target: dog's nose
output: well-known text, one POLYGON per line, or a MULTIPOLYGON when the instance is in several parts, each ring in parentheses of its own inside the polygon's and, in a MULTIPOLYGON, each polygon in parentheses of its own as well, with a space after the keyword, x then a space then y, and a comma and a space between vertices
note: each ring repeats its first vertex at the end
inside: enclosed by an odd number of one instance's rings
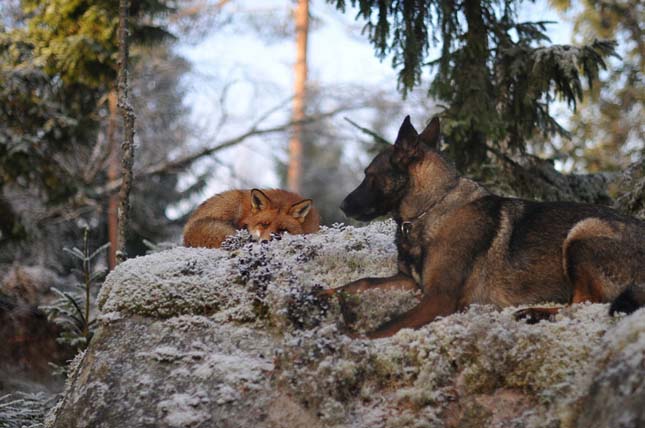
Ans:
POLYGON ((340 207, 341 211, 346 214, 347 208, 347 200, 345 199, 341 202, 340 207))

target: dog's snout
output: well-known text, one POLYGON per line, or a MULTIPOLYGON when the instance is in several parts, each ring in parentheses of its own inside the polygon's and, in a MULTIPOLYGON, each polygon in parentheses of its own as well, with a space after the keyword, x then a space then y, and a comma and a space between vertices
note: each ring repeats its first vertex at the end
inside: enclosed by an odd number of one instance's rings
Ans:
POLYGON ((341 202, 340 207, 341 211, 343 211, 343 213, 347 214, 347 210, 348 206, 347 199, 345 199, 341 202))

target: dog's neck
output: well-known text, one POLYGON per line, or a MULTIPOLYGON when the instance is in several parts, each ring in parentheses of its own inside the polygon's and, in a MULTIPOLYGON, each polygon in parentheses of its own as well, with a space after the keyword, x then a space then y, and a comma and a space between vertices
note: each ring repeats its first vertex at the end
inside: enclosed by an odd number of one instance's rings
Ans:
POLYGON ((410 180, 407 192, 401 201, 397 214, 398 220, 405 222, 412 222, 423 219, 428 212, 456 208, 455 204, 462 205, 490 193, 484 187, 469 179, 459 176, 455 168, 437 153, 429 150, 422 159, 410 166, 410 180))

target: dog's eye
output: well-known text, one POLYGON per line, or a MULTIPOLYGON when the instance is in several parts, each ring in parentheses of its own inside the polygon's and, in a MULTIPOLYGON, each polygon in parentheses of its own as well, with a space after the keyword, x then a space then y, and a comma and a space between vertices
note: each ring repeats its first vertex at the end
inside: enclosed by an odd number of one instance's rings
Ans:
POLYGON ((287 229, 283 228, 279 228, 277 232, 280 234, 284 234, 284 233, 288 232, 287 229))
POLYGON ((264 228, 268 228, 270 225, 270 223, 268 222, 265 222, 261 223, 261 226, 264 228))

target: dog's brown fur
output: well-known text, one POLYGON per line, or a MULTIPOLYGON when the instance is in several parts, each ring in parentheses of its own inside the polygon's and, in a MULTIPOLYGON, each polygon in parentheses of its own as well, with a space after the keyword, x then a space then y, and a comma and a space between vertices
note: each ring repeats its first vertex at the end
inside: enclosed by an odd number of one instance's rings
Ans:
MULTIPOLYGON (((460 176, 438 151, 439 121, 435 118, 419 136, 407 117, 399 132, 395 145, 378 154, 366 170, 365 180, 343 202, 341 207, 348 216, 361 220, 369 220, 391 212, 397 224, 398 273, 390 278, 365 278, 326 292, 329 296, 339 291, 354 293, 373 288, 421 289, 423 295, 415 308, 368 334, 372 338, 389 336, 404 328, 417 328, 441 316, 452 314, 472 304, 491 304, 501 307, 549 302, 574 303, 583 301, 609 302, 630 290, 630 285, 645 284, 645 223, 605 207, 567 202, 539 202, 495 196, 476 182, 460 176)), ((523 316, 542 316, 552 314, 555 310, 535 308, 524 312, 523 316)))
POLYGON ((298 194, 279 189, 251 190, 231 190, 216 195, 203 202, 191 215, 184 228, 184 245, 188 247, 197 247, 218 248, 226 238, 240 229, 246 228, 255 239, 263 241, 270 240, 272 236, 286 232, 293 234, 305 234, 319 231, 320 217, 311 199, 305 199, 298 194))

